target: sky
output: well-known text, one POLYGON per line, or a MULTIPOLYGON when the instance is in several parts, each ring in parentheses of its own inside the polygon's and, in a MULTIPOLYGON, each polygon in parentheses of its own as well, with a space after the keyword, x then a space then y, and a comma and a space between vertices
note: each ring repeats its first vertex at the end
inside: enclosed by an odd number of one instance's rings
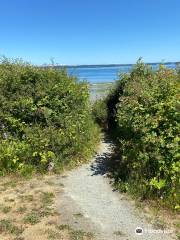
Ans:
POLYGON ((153 62, 180 61, 180 0, 5 0, 0 0, 0 55, 15 58, 21 58, 34 64, 48 64, 53 59, 54 62, 60 64, 93 64, 134 63, 139 57, 143 58, 145 62, 153 62))

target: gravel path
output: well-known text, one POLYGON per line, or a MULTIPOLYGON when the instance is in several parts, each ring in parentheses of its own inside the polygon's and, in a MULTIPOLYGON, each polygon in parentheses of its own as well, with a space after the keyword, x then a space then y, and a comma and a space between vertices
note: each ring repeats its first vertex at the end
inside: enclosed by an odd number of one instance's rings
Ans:
POLYGON ((131 240, 141 239, 148 240, 158 240, 163 239, 165 240, 174 239, 170 234, 161 232, 157 234, 157 230, 147 223, 144 215, 135 207, 133 203, 124 196, 124 194, 120 194, 112 189, 108 179, 105 174, 106 170, 103 164, 111 153, 112 147, 110 143, 102 142, 99 152, 91 162, 71 171, 67 175, 59 180, 64 184, 64 190, 63 197, 61 193, 59 204, 59 210, 65 224, 68 224, 78 229, 83 229, 84 231, 93 232, 95 235, 95 239, 104 240, 116 240, 114 239, 131 240), (134 230, 138 227, 142 227, 143 231, 143 235, 137 235, 134 230), (155 229, 156 233, 153 232, 155 229))

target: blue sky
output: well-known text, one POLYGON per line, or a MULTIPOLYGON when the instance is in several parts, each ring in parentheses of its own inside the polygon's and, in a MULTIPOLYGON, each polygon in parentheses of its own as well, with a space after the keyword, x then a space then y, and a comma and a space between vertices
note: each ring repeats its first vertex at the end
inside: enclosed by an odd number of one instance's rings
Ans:
POLYGON ((95 0, 8 0, 0 2, 0 54, 9 57, 20 57, 35 64, 49 63, 51 58, 56 62, 60 64, 92 64, 125 63, 134 63, 141 55, 146 62, 167 61, 180 61, 180 0, 95 0))

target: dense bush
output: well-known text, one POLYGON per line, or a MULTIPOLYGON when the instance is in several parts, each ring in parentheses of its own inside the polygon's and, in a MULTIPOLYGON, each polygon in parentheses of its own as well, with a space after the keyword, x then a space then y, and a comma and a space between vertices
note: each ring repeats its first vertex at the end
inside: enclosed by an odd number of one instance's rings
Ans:
POLYGON ((92 152, 98 136, 96 127, 92 119, 89 107, 89 92, 87 84, 83 82, 78 82, 76 78, 68 76, 65 69, 60 70, 56 70, 52 68, 40 68, 18 61, 10 61, 4 58, 0 64, 0 169, 1 173, 8 171, 30 171, 34 168, 41 170, 45 170, 50 162, 54 162, 56 168, 62 167, 68 164, 76 164, 89 156, 92 152))
POLYGON ((143 197, 148 197, 157 196, 169 201, 178 209, 180 182, 180 154, 179 150, 180 116, 179 93, 180 81, 180 75, 174 70, 167 69, 161 65, 158 70, 154 71, 148 66, 139 61, 129 74, 124 75, 118 83, 117 87, 113 93, 106 100, 107 105, 110 106, 110 110, 113 114, 114 127, 116 134, 116 138, 119 142, 120 160, 116 175, 120 186, 132 191, 137 192, 143 197))
MULTIPOLYGON (((109 94, 104 97, 96 100, 93 104, 92 110, 92 114, 96 122, 102 127, 106 130, 115 128, 116 124, 116 114, 117 112, 116 105, 119 101, 119 98, 122 93, 123 89, 123 82, 120 80, 118 80, 113 84, 109 90, 109 94)), ((121 74, 120 77, 122 76, 121 74)))
POLYGON ((106 128, 107 128, 107 123, 108 111, 105 99, 100 99, 96 100, 93 104, 92 110, 92 114, 94 119, 101 127, 106 128))

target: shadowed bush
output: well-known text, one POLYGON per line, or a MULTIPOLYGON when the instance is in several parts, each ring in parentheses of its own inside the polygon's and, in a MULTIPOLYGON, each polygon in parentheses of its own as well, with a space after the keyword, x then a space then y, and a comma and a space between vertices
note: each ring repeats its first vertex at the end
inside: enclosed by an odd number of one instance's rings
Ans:
POLYGON ((115 171, 116 179, 119 185, 125 190, 140 194, 142 198, 158 197, 165 200, 177 209, 179 208, 179 199, 180 179, 179 175, 180 169, 179 137, 180 127, 180 110, 179 99, 180 75, 177 70, 167 69, 161 65, 157 71, 153 71, 150 66, 145 65, 142 61, 138 61, 137 65, 134 66, 130 74, 126 74, 122 76, 115 89, 107 98, 105 101, 109 110, 108 123, 110 129, 114 131, 120 153, 119 156, 119 164, 115 171))
POLYGON ((107 127, 107 123, 108 111, 105 99, 99 99, 97 100, 93 103, 92 112, 93 117, 96 122, 102 127, 106 129, 107 127))

